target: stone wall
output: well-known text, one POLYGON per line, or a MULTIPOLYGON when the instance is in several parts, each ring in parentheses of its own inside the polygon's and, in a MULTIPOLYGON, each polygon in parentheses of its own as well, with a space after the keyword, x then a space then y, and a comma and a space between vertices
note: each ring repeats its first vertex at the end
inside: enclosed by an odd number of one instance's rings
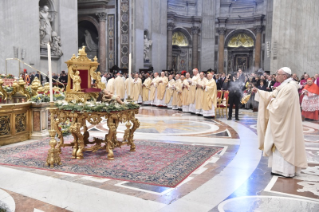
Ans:
POLYGON ((215 40, 215 13, 216 1, 206 0, 202 0, 202 17, 201 38, 201 56, 200 61, 201 67, 201 71, 205 71, 211 68, 214 69, 214 56, 215 50, 214 52, 215 40))
MULTIPOLYGON (((0 35, 1 39, 0 46, 1 44, 0 59, 0 73, 5 73, 5 58, 10 58, 17 57, 20 59, 24 58, 23 61, 36 67, 38 69, 40 64, 39 21, 39 11, 38 0, 30 0, 26 1, 14 0, 2 0, 0 3, 0 22, 1 30, 0 35), (14 46, 16 50, 18 54, 14 54, 14 46), (21 54, 22 50, 24 52, 22 56, 21 54)), ((8 61, 7 64, 8 73, 18 76, 19 72, 18 65, 18 61, 8 61)), ((21 64, 21 69, 23 68, 21 64)))
MULTIPOLYGON (((59 59, 52 59, 52 71, 59 74, 63 70, 67 71, 67 65, 64 63, 71 58, 73 54, 77 54, 78 50, 78 28, 77 13, 78 15, 77 6, 77 0, 70 0, 66 1, 60 0, 55 0, 53 3, 58 13, 55 22, 55 29, 54 29, 61 38, 61 43, 63 54, 59 59)), ((40 66, 40 70, 45 73, 49 72, 48 71, 48 62, 47 58, 41 58, 40 66)))
MULTIPOLYGON (((5 58, 11 58, 16 57, 31 65, 42 72, 47 73, 48 68, 47 59, 40 59, 40 47, 39 24, 39 0, 30 0, 26 1, 16 0, 0 0, 0 25, 1 29, 0 40, 1 49, 0 54, 0 73, 5 73, 5 58), (14 52, 14 47, 16 50, 17 55, 14 52)), ((53 28, 61 38, 63 55, 59 60, 52 60, 52 69, 55 73, 67 68, 64 62, 72 56, 72 54, 77 52, 77 0, 70 0, 66 1, 58 0, 53 0, 52 4, 57 12, 55 22, 53 28)), ((19 74, 18 63, 17 61, 8 61, 8 72, 16 76, 19 74)), ((30 72, 32 72, 31 68, 21 66, 21 71, 25 68, 30 72)))
POLYGON ((163 70, 166 70, 167 52, 167 1, 159 0, 149 0, 149 3, 151 6, 150 16, 149 17, 151 21, 151 25, 150 32, 151 36, 148 38, 154 41, 152 47, 151 46, 152 57, 151 55, 152 60, 152 64, 155 72, 159 72, 163 70))
POLYGON ((291 68, 293 73, 297 73, 299 77, 305 72, 309 73, 312 77, 316 73, 318 73, 319 61, 319 46, 318 42, 319 38, 319 1, 317 0, 298 1, 282 0, 274 0, 273 5, 272 41, 271 44, 271 72, 275 73, 280 67, 287 66, 291 68))

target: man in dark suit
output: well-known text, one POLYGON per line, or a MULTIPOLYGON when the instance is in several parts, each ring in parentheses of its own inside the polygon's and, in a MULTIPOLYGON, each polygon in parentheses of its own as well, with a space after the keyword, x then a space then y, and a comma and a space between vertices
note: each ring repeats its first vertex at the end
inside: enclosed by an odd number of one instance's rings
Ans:
MULTIPOLYGON (((62 72, 60 76, 59 81, 65 85, 66 86, 68 81, 68 77, 66 73, 64 72, 66 71, 62 71, 62 72)), ((64 87, 62 85, 59 86, 64 87)))
POLYGON ((236 73, 234 77, 228 82, 229 98, 229 109, 228 120, 231 120, 232 118, 232 113, 233 105, 235 105, 235 118, 238 122, 239 118, 238 115, 239 109, 240 99, 241 101, 243 83, 241 79, 239 77, 236 81, 236 73))
POLYGON ((30 85, 32 83, 35 77, 34 73, 33 71, 30 75, 30 85))
POLYGON ((37 77, 40 82, 41 86, 43 82, 42 83, 43 79, 43 78, 39 71, 38 71, 36 75, 34 76, 37 77))
POLYGON ((272 86, 273 86, 275 82, 273 80, 272 82, 272 77, 269 75, 267 78, 265 86, 266 86, 266 91, 271 92, 272 90, 272 86))

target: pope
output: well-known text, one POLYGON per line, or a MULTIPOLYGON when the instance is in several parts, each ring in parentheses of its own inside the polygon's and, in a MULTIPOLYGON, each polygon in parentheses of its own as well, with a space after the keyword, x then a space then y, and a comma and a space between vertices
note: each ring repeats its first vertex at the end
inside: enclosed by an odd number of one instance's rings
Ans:
POLYGON ((264 156, 269 157, 268 166, 272 168, 272 174, 287 177, 294 177, 298 172, 299 174, 301 168, 307 168, 308 164, 307 163, 304 139, 298 91, 299 85, 291 77, 291 69, 287 67, 283 67, 276 72, 276 80, 281 84, 272 92, 267 92, 254 88, 253 91, 256 92, 255 100, 259 102, 257 125, 257 131, 259 143, 259 149, 263 151, 264 156))

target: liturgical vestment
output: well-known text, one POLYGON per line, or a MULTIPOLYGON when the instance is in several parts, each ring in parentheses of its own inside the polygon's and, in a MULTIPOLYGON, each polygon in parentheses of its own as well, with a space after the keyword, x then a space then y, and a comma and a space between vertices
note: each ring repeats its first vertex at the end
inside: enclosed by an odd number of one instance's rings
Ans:
POLYGON ((141 94, 142 88, 142 82, 140 78, 136 78, 133 80, 132 91, 132 97, 134 101, 138 101, 139 98, 141 94))
POLYGON ((156 90, 156 89, 158 85, 159 78, 158 76, 154 78, 153 78, 152 82, 153 84, 151 85, 150 94, 150 100, 153 101, 155 100, 156 90))
POLYGON ((181 79, 179 79, 175 81, 174 88, 172 104, 172 108, 175 109, 179 109, 181 107, 182 103, 181 96, 182 88, 182 84, 181 79))
POLYGON ((131 99, 132 98, 133 86, 133 79, 131 78, 127 78, 125 81, 124 86, 125 84, 125 100, 129 95, 131 99), (131 81, 131 85, 130 83, 131 81))
MULTIPOLYGON (((200 87, 197 87, 195 96, 196 110, 196 114, 200 114, 202 111, 202 101, 204 93, 204 89, 200 87)), ((204 79, 199 79, 197 85, 204 86, 206 85, 207 79, 208 78, 202 78, 204 79)))
POLYGON ((198 74, 194 76, 193 76, 191 80, 192 83, 190 87, 189 94, 189 98, 188 96, 189 102, 189 111, 192 113, 196 113, 196 102, 195 104, 196 96, 195 98, 196 90, 196 86, 200 79, 200 75, 198 74))
POLYGON ((217 106, 217 88, 215 80, 212 78, 206 82, 206 87, 203 94, 202 104, 203 116, 209 117, 214 116, 215 116, 215 110, 217 106))
POLYGON ((114 86, 115 94, 119 96, 122 99, 124 99, 125 93, 124 83, 123 79, 119 76, 117 76, 114 81, 114 86))
POLYGON ((150 94, 150 90, 152 81, 150 77, 149 77, 144 81, 143 86, 144 84, 143 89, 143 93, 142 98, 143 96, 143 102, 145 102, 145 104, 150 104, 150 102, 147 102, 151 99, 149 98, 150 94))
POLYGON ((175 82, 174 78, 173 80, 172 78, 168 83, 166 90, 165 100, 165 104, 169 107, 171 107, 172 103, 171 105, 174 90, 173 90, 175 82))
POLYGON ((188 80, 189 79, 184 79, 183 83, 182 81, 182 86, 184 86, 184 87, 182 91, 182 111, 185 112, 189 112, 189 98, 188 100, 190 86, 188 80))
POLYGON ((272 92, 267 92, 259 90, 256 95, 255 100, 259 101, 258 117, 257 124, 257 129, 259 144, 259 149, 263 151, 263 156, 269 156, 268 166, 272 168, 272 172, 278 174, 288 177, 293 177, 299 168, 307 168, 307 163, 303 131, 300 108, 298 90, 298 84, 291 78, 286 80, 272 92))
POLYGON ((107 91, 110 92, 114 93, 114 78, 112 78, 108 80, 106 88, 107 91))
POLYGON ((157 89, 157 99, 159 100, 163 100, 167 84, 168 84, 168 78, 166 77, 159 77, 159 81, 157 89), (163 82, 160 82, 161 81, 163 82))

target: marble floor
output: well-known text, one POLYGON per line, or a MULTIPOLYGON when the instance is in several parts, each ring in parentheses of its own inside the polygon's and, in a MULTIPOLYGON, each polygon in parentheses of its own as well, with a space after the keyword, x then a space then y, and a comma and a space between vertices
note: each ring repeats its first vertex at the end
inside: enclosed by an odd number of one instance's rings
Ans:
MULTIPOLYGON (((267 165, 267 158, 262 157, 262 153, 258 148, 256 125, 257 119, 257 114, 247 110, 240 110, 240 121, 228 120, 224 117, 217 116, 217 119, 209 119, 175 110, 147 106, 141 108, 137 116, 142 124, 135 134, 135 140, 146 140, 179 144, 213 146, 222 147, 221 151, 211 157, 174 188, 157 186, 118 180, 36 169, 0 165, 0 206, 10 211, 47 211, 121 211, 142 211, 149 212, 156 211, 171 212, 228 211, 319 211, 319 123, 307 121, 303 122, 309 168, 302 171, 301 175, 290 179, 272 176, 267 165)), ((103 136, 107 131, 107 123, 103 122, 95 126, 88 124, 89 131, 91 136, 103 136)), ((34 139, 20 143, 0 147, 4 148, 13 147, 33 142, 34 139)), ((122 137, 126 126, 120 125, 118 129, 118 137, 122 137)))

